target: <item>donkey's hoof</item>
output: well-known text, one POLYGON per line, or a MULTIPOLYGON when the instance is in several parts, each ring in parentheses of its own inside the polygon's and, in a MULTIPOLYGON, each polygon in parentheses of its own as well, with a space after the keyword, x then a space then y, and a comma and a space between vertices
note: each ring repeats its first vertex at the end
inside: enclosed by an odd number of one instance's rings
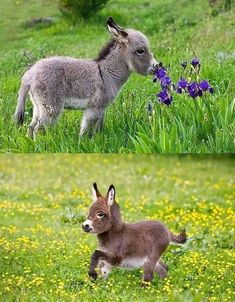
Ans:
POLYGON ((98 275, 97 272, 93 271, 89 271, 88 274, 91 279, 96 280, 98 275))

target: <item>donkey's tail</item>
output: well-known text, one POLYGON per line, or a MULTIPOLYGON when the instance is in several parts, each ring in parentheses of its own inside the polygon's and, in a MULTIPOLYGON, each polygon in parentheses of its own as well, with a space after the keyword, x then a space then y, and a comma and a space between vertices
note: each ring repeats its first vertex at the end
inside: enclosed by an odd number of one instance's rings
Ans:
POLYGON ((187 241, 187 237, 186 232, 184 229, 179 235, 176 235, 170 232, 170 240, 175 243, 180 244, 182 244, 186 242, 187 241))
POLYGON ((15 116, 16 122, 20 125, 22 125, 24 121, 25 102, 25 100, 30 88, 30 86, 27 80, 23 77, 22 80, 21 86, 18 93, 17 105, 16 107, 15 116))

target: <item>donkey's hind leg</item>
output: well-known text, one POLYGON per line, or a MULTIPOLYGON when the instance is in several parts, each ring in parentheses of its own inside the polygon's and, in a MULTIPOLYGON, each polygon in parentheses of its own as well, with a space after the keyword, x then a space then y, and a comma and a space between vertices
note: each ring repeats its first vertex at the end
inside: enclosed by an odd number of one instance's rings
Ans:
POLYGON ((156 263, 154 271, 157 272, 161 280, 162 279, 163 279, 167 277, 167 270, 168 270, 167 266, 160 260, 156 263))
POLYGON ((30 92, 30 96, 33 106, 33 115, 32 120, 28 128, 27 135, 29 138, 33 139, 33 135, 34 129, 37 124, 39 117, 39 111, 37 103, 35 102, 31 93, 30 92))
POLYGON ((62 110, 62 106, 61 108, 56 108, 56 109, 52 106, 51 105, 47 105, 44 103, 38 103, 38 109, 39 107, 38 113, 38 117, 36 125, 34 126, 33 133, 34 140, 35 140, 40 129, 41 130, 45 133, 45 129, 47 126, 54 125, 58 119, 59 116, 62 110))

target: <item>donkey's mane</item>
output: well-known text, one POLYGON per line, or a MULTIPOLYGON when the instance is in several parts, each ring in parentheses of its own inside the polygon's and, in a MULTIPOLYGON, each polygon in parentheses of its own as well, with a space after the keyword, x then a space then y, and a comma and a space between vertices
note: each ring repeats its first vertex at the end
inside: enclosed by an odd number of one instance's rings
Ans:
POLYGON ((109 54, 111 50, 114 46, 116 43, 116 39, 112 38, 101 50, 99 53, 97 58, 96 59, 97 63, 98 62, 104 59, 109 54))

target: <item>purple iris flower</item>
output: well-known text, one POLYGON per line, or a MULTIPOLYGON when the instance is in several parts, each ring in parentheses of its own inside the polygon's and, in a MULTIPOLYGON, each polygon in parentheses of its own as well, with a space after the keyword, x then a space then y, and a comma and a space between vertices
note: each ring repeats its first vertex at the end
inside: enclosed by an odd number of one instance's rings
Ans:
POLYGON ((199 88, 203 91, 205 91, 209 90, 210 86, 208 81, 204 80, 202 80, 199 84, 199 88))
POLYGON ((162 67, 158 69, 157 70, 155 74, 158 79, 160 79, 166 76, 166 71, 164 67, 162 67))
MULTIPOLYGON (((210 84, 208 80, 195 80, 192 82, 187 81, 185 77, 181 76, 181 77, 175 85, 172 81, 166 70, 163 66, 159 66, 159 67, 155 73, 153 80, 155 82, 159 81, 162 90, 157 94, 158 101, 168 106, 172 103, 173 99, 171 95, 171 91, 175 91, 179 94, 187 93, 191 98, 195 99, 198 97, 202 97, 208 90, 212 95, 214 92, 214 88, 210 86, 210 84)), ((201 65, 200 66, 200 61, 198 58, 194 57, 191 62, 190 78, 195 72, 197 79, 198 79, 201 65)), ((186 69, 188 62, 182 62, 181 65, 183 69, 186 69)), ((150 113, 152 108, 149 103, 147 108, 150 113)))
POLYGON ((164 78, 163 76, 160 80, 160 84, 163 90, 167 89, 171 83, 171 81, 170 77, 166 76, 164 78))
POLYGON ((198 90, 198 96, 201 97, 202 97, 203 93, 203 91, 199 89, 198 90))
POLYGON ((182 62, 181 65, 183 69, 186 69, 187 65, 187 64, 186 60, 185 62, 182 62))
POLYGON ((212 88, 207 80, 202 80, 199 84, 199 88, 203 91, 205 92, 208 91, 212 94, 214 93, 214 89, 212 88))
POLYGON ((173 97, 169 95, 167 91, 164 90, 160 91, 157 95, 160 102, 166 104, 168 107, 171 103, 173 98, 171 98, 173 97))
POLYGON ((195 98, 199 96, 199 92, 198 85, 196 82, 193 82, 189 84, 188 87, 188 91, 189 95, 193 98, 195 98))
POLYGON ((212 95, 214 93, 214 89, 215 88, 211 87, 210 86, 209 91, 212 95))
POLYGON ((180 80, 179 82, 178 80, 178 84, 177 84, 179 88, 184 89, 186 89, 188 85, 188 83, 185 79, 181 77, 180 80))
POLYGON ((194 68, 198 66, 200 66, 200 62, 198 58, 193 58, 191 62, 191 64, 194 68))

